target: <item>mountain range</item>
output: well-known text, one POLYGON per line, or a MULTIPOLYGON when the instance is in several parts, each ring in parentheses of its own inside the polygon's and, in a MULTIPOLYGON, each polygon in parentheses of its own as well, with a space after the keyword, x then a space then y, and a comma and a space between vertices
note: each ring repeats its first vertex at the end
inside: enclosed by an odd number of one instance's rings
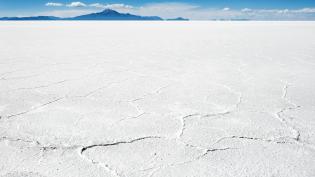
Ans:
POLYGON ((172 19, 162 19, 161 17, 155 16, 143 16, 135 15, 127 13, 120 13, 114 10, 110 9, 106 9, 102 11, 101 12, 88 14, 69 18, 63 18, 51 16, 42 16, 22 17, 4 17, 0 18, 0 20, 7 21, 37 21, 44 20, 42 21, 49 20, 131 20, 150 21, 160 21, 164 20, 175 21, 186 21, 190 20, 180 17, 172 19))

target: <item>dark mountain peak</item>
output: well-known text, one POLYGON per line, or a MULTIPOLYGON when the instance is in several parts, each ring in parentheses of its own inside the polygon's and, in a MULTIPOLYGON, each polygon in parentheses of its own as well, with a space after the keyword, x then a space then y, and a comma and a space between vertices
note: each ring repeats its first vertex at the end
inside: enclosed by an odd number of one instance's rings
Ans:
POLYGON ((120 14, 120 13, 114 10, 110 9, 104 9, 103 11, 98 13, 98 14, 109 15, 116 15, 120 14))
POLYGON ((68 20, 163 20, 162 18, 153 16, 140 16, 127 13, 120 13, 114 10, 110 9, 104 9, 103 11, 96 13, 88 14, 75 17, 68 20))
POLYGON ((190 20, 182 17, 177 17, 179 18, 167 19, 169 21, 188 21, 190 20))

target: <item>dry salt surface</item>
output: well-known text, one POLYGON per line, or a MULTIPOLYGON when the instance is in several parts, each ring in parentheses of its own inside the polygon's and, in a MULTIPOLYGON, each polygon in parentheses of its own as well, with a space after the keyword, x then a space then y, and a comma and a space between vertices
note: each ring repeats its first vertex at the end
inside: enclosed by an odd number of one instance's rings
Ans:
POLYGON ((315 22, 95 22, 0 22, 0 176, 5 177, 315 177, 315 22))

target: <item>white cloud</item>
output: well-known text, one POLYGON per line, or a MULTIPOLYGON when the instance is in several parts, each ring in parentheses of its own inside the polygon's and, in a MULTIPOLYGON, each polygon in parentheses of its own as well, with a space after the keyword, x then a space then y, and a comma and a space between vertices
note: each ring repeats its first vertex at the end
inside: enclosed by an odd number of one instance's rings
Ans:
POLYGON ((229 11, 231 9, 227 7, 226 7, 221 10, 225 11, 229 11))
POLYGON ((105 6, 105 8, 114 9, 133 9, 133 6, 124 4, 109 4, 105 6))
POLYGON ((304 9, 293 10, 293 12, 298 13, 315 13, 315 8, 302 8, 304 9))
POLYGON ((130 10, 126 11, 128 12, 140 15, 151 16, 159 16, 163 18, 175 18, 180 16, 182 17, 197 18, 201 18, 206 16, 200 14, 203 13, 203 9, 199 9, 199 6, 191 5, 192 4, 178 3, 153 3, 151 4, 147 4, 143 6, 134 8, 130 10), (198 12, 198 13, 195 12, 199 11, 198 12))
POLYGON ((284 14, 289 13, 289 10, 287 9, 282 9, 277 12, 280 13, 284 14))
POLYGON ((48 6, 59 7, 64 5, 61 3, 49 2, 44 5, 46 6, 48 6))
POLYGON ((246 8, 244 8, 240 11, 243 12, 252 12, 252 9, 246 8))
POLYGON ((314 20, 315 18, 315 8, 292 9, 251 9, 247 10, 246 8, 244 9, 242 9, 243 16, 248 19, 257 20, 310 20, 310 19, 314 20))
POLYGON ((281 14, 298 13, 302 14, 305 13, 314 13, 315 15, 315 8, 311 8, 295 9, 250 9, 246 8, 241 10, 243 12, 263 13, 265 13, 274 14, 276 13, 281 14))
POLYGON ((66 5, 69 7, 84 7, 88 6, 84 3, 80 2, 73 2, 69 4, 66 5))
POLYGON ((232 10, 229 8, 224 10, 222 9, 204 8, 200 6, 195 5, 186 3, 153 3, 151 4, 147 4, 141 7, 138 7, 128 11, 128 12, 140 15, 151 16, 159 16, 166 19, 169 18, 174 18, 181 17, 188 18, 194 20, 205 20, 216 19, 229 18, 233 18, 241 13, 240 11, 232 10))
POLYGON ((101 8, 105 8, 105 5, 98 3, 94 3, 89 5, 90 7, 101 8))
POLYGON ((96 3, 88 5, 91 7, 106 9, 120 10, 124 10, 133 9, 133 6, 124 4, 107 4, 96 3))

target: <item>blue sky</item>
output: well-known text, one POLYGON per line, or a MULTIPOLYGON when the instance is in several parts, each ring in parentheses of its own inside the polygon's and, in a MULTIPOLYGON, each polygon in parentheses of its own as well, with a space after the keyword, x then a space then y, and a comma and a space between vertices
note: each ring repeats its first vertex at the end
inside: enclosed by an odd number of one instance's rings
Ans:
POLYGON ((151 0, 83 0, 79 1, 59 0, 0 0, 0 16, 20 16, 43 15, 51 15, 65 17, 79 15, 92 12, 96 12, 106 8, 110 8, 122 12, 127 12, 142 15, 155 15, 167 18, 171 18, 181 16, 192 19, 200 20, 215 19, 220 19, 243 18, 263 20, 315 20, 315 0, 183 0, 179 1, 151 0))

